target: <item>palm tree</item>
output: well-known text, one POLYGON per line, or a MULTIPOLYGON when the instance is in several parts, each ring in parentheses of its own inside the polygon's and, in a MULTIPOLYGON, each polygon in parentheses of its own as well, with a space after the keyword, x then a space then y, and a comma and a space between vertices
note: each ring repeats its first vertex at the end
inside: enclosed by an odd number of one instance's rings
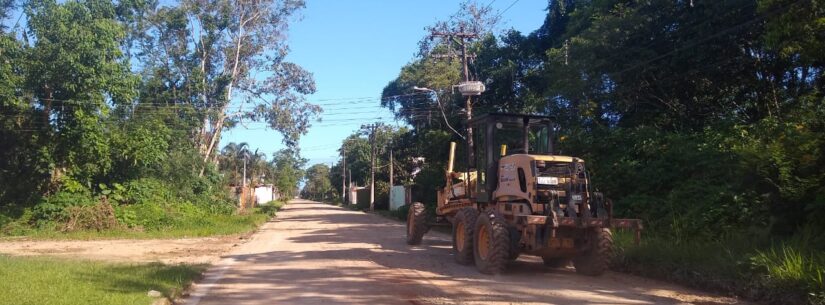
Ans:
POLYGON ((257 185, 256 180, 261 183, 260 176, 265 170, 268 165, 266 161, 266 154, 260 152, 257 148, 253 153, 247 155, 247 170, 249 179, 251 185, 257 185))
POLYGON ((240 182, 236 185, 243 185, 241 169, 243 168, 244 157, 249 156, 249 147, 248 143, 242 142, 238 144, 231 142, 224 147, 221 151, 220 157, 220 169, 227 172, 229 181, 240 182))

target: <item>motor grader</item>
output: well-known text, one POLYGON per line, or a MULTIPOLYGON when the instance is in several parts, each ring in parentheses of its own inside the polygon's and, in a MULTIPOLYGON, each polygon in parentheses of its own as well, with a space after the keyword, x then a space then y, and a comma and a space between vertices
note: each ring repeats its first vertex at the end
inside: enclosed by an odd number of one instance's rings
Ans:
POLYGON ((614 219, 612 215, 612 203, 600 193, 593 190, 583 159, 569 156, 555 155, 553 149, 554 125, 550 117, 533 115, 494 113, 480 116, 468 122, 474 131, 474 147, 467 147, 468 152, 472 152, 466 171, 454 172, 456 143, 450 145, 448 166, 446 170, 446 185, 437 193, 436 221, 429 221, 423 204, 419 202, 411 204, 407 217, 407 243, 413 245, 421 243, 423 236, 432 226, 447 225, 452 227, 453 256, 458 263, 468 265, 474 263, 481 273, 498 274, 505 270, 507 263, 518 258, 521 253, 541 257, 545 265, 552 267, 564 267, 572 263, 578 273, 589 275, 599 275, 606 271, 613 244, 611 228, 634 229, 638 243, 642 222, 635 219, 614 219))

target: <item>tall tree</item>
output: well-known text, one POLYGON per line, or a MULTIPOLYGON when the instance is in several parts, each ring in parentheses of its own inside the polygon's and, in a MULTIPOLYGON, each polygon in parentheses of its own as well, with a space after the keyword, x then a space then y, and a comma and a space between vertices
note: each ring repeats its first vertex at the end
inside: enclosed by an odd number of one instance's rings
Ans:
POLYGON ((102 121, 108 114, 110 105, 130 102, 136 95, 137 78, 132 75, 121 47, 125 34, 124 29, 118 21, 114 4, 110 2, 90 1, 58 3, 52 0, 36 0, 28 3, 26 7, 28 19, 28 35, 32 36, 34 43, 27 58, 29 64, 26 82, 31 91, 36 110, 40 116, 37 127, 52 127, 54 156, 53 179, 57 179, 67 170, 71 177, 84 184, 90 183, 94 177, 107 173, 111 167, 105 127, 102 121))
POLYGON ((307 160, 299 156, 298 151, 286 148, 278 151, 274 153, 270 162, 271 165, 274 169, 274 174, 272 180, 279 191, 285 198, 291 198, 297 194, 298 184, 304 175, 303 168, 306 164, 307 160))
POLYGON ((205 163, 213 158, 213 151, 220 139, 222 130, 233 126, 243 120, 266 121, 270 127, 281 132, 285 143, 291 146, 296 144, 298 137, 306 131, 312 118, 320 111, 320 107, 305 102, 302 95, 314 93, 315 85, 311 74, 295 64, 285 61, 288 50, 286 36, 290 20, 305 4, 300 0, 251 0, 231 1, 209 0, 183 0, 178 7, 161 7, 154 11, 148 40, 144 42, 144 56, 151 60, 151 67, 159 71, 174 84, 183 84, 187 101, 207 111, 195 140, 205 163))
POLYGON ((334 194, 330 179, 330 166, 320 163, 311 166, 306 170, 304 178, 305 184, 302 191, 302 197, 308 199, 323 200, 334 194))

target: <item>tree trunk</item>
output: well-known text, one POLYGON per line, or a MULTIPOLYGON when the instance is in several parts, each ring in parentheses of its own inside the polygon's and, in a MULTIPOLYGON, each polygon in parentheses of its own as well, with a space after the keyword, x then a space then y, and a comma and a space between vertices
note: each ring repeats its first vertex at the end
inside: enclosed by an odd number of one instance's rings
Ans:
POLYGON ((244 14, 241 14, 239 22, 239 34, 237 44, 236 42, 235 58, 233 65, 231 76, 226 95, 226 104, 222 106, 218 119, 214 125, 214 131, 204 154, 204 158, 203 160, 204 164, 199 174, 202 177, 207 163, 213 151, 215 146, 219 141, 224 122, 226 118, 226 112, 231 103, 232 91, 236 77, 239 63, 240 51, 244 35, 244 29, 243 27, 246 21, 244 18, 244 14))

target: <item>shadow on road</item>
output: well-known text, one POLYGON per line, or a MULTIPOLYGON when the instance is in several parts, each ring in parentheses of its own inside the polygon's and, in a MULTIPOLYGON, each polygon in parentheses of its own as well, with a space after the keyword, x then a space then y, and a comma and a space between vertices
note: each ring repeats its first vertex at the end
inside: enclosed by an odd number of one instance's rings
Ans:
POLYGON ((223 303, 252 304, 267 299, 285 304, 426 304, 481 304, 540 303, 563 304, 672 304, 683 303, 679 299, 651 294, 651 287, 641 287, 639 283, 648 283, 639 278, 627 283, 618 275, 609 274, 603 277, 583 277, 568 269, 546 269, 539 259, 527 257, 514 262, 504 275, 491 276, 478 273, 474 266, 464 266, 456 264, 451 255, 451 241, 446 234, 430 232, 419 246, 410 246, 405 243, 405 229, 403 224, 372 215, 316 203, 292 203, 279 213, 278 225, 268 229, 278 234, 290 231, 275 251, 228 256, 238 264, 247 267, 233 272, 222 281, 223 285, 241 284, 254 288, 242 291, 223 291, 232 294, 222 296, 223 303))

